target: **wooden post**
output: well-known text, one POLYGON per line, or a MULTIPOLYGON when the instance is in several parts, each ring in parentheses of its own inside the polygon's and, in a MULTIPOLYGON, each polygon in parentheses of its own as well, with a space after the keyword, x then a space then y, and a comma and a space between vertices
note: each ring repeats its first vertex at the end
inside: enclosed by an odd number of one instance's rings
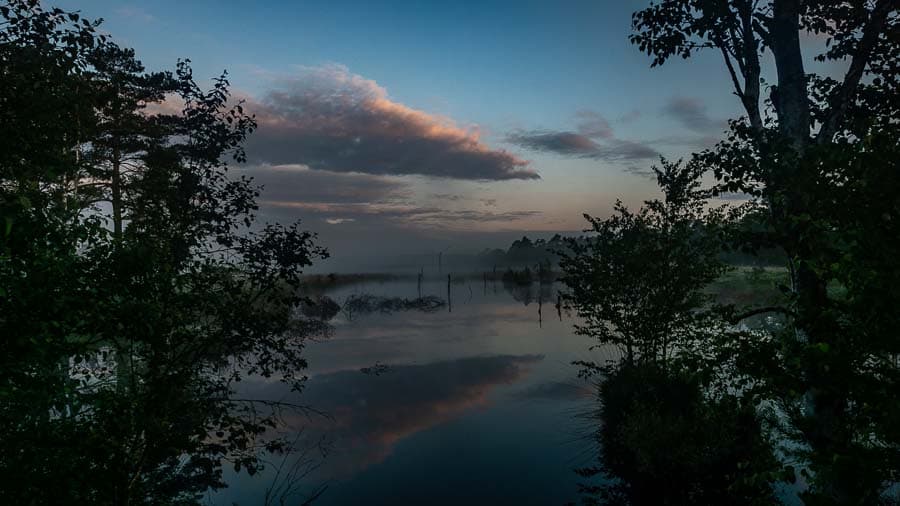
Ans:
POLYGON ((421 290, 423 277, 423 269, 424 268, 420 267, 420 272, 418 273, 417 280, 417 288, 418 298, 420 299, 422 298, 422 294, 421 290))
POLYGON ((540 285, 539 284, 538 303, 539 328, 540 327, 542 327, 542 294, 540 289, 540 285))

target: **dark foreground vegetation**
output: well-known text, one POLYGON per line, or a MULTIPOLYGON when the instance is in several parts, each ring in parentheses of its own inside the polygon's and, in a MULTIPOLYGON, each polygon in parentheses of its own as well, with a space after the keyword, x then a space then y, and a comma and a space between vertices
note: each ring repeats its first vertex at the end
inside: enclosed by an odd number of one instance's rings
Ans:
POLYGON ((585 239, 570 239, 562 263, 568 303, 584 320, 578 332, 623 349, 621 362, 582 363, 584 374, 602 377, 597 437, 602 449, 598 465, 581 471, 587 480, 584 501, 623 504, 772 504, 774 486, 798 483, 804 504, 897 504, 900 467, 900 383, 898 324, 900 268, 900 198, 900 99, 897 67, 900 54, 898 4, 889 0, 846 2, 664 0, 634 14, 632 41, 659 66, 709 49, 721 56, 745 115, 730 122, 728 137, 713 148, 678 162, 663 161, 656 174, 664 196, 633 212, 619 203, 610 219, 588 218, 592 231, 585 239), (829 42, 817 60, 846 62, 846 72, 836 78, 807 74, 800 40, 807 31, 829 42), (737 283, 721 260, 774 252, 785 259, 785 271, 759 268, 737 283), (742 192, 749 202, 735 207, 708 207, 712 197, 725 192, 742 192), (762 82, 761 61, 774 59, 775 82, 762 82), (764 316, 770 324, 752 331, 744 322, 764 316), (701 186, 702 176, 711 172, 716 182, 709 188, 701 186), (774 280, 778 289, 759 291, 774 280))
MULTIPOLYGON (((900 80, 900 22, 896 0, 840 1, 662 0, 634 14, 632 41, 658 65, 708 49, 720 54, 744 112, 716 147, 655 169, 663 196, 634 211, 619 203, 608 219, 590 218, 585 237, 517 242, 507 251, 485 252, 485 265, 518 265, 497 277, 526 303, 558 301, 549 291, 556 256, 566 289, 561 302, 581 317, 577 332, 622 350, 620 361, 579 363, 583 375, 599 379, 596 439, 602 448, 596 463, 581 470, 585 504, 773 504, 780 488, 796 485, 809 505, 896 504, 900 479, 900 289, 900 80), (836 78, 806 74, 800 36, 808 32, 830 43, 815 59, 846 62, 846 72, 836 78), (715 207, 713 198, 725 192, 747 195, 745 204, 715 207), (735 273, 725 261, 731 257, 760 265, 735 273), (762 63, 772 57, 776 80, 762 82, 762 63), (765 325, 746 325, 754 318, 765 318, 765 325), (762 267, 782 258, 782 268, 762 267)), ((297 390, 303 389, 304 343, 328 332, 328 321, 342 309, 354 314, 439 309, 446 301, 432 296, 398 300, 355 295, 339 304, 321 293, 348 280, 335 277, 302 278, 302 271, 327 253, 298 225, 261 224, 256 219, 258 190, 249 179, 228 177, 229 166, 244 161, 243 142, 256 126, 220 75, 208 90, 196 83, 187 59, 170 71, 146 72, 134 53, 104 36, 96 22, 28 0, 5 0, 0 9, 0 504, 199 504, 207 491, 223 487, 223 468, 255 474, 267 455, 293 449, 273 431, 283 410, 304 410, 302 406, 236 396, 237 383, 249 376, 278 378, 297 390)), ((383 363, 362 370, 373 376, 390 372, 383 363)))
POLYGON ((188 61, 181 61, 173 71, 146 72, 131 50, 119 47, 80 14, 42 7, 34 0, 0 2, 0 314, 0 504, 197 504, 209 488, 223 487, 222 466, 255 473, 262 453, 285 451, 289 442, 266 436, 277 411, 291 406, 234 397, 234 384, 247 375, 276 376, 297 388, 302 387, 304 340, 325 330, 322 321, 305 319, 298 313, 300 272, 326 253, 297 225, 259 224, 255 220, 257 190, 248 179, 228 178, 228 166, 243 161, 242 143, 256 123, 229 94, 226 75, 214 79, 211 90, 196 84, 188 61))

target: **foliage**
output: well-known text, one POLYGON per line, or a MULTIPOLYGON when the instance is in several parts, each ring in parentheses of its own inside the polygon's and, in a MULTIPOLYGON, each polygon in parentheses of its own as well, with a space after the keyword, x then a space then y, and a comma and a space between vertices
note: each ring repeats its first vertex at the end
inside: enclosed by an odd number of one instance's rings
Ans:
POLYGON ((897 433, 898 349, 897 329, 898 236, 896 228, 898 180, 898 75, 900 19, 896 2, 890 0, 801 2, 794 0, 749 1, 664 0, 634 13, 632 41, 659 66, 674 56, 688 57, 707 48, 719 52, 747 116, 731 122, 729 136, 712 149, 694 156, 696 162, 713 171, 718 183, 714 191, 741 191, 758 198, 760 229, 735 239, 742 250, 773 246, 786 252, 791 279, 784 300, 774 307, 753 309, 746 314, 775 311, 788 317, 787 324, 773 338, 736 344, 747 357, 767 357, 764 361, 736 358, 734 376, 752 378, 758 399, 775 402, 788 419, 785 436, 798 439, 792 447, 803 461, 811 486, 803 498, 810 504, 875 504, 900 473, 900 440, 897 433), (827 43, 814 58, 821 61, 845 61, 847 71, 838 79, 807 74, 801 36, 810 32, 827 43), (767 87, 762 75, 760 60, 772 56, 778 80, 767 87))
POLYGON ((514 241, 506 251, 499 249, 487 249, 478 255, 479 262, 487 266, 517 266, 539 264, 554 264, 558 259, 555 251, 563 245, 563 237, 555 233, 549 240, 539 239, 532 240, 526 236, 514 241))
POLYGON ((706 209, 707 192, 700 188, 701 165, 695 162, 673 163, 662 160, 662 167, 655 170, 665 198, 648 201, 636 213, 617 202, 614 215, 604 220, 587 217, 592 226, 587 237, 568 239, 569 252, 563 252, 560 264, 568 290, 564 297, 584 321, 575 331, 622 350, 622 361, 603 364, 580 362, 584 374, 602 373, 597 436, 601 445, 600 467, 579 471, 583 477, 601 474, 608 482, 601 486, 584 486, 585 503, 632 504, 769 504, 773 498, 769 482, 778 468, 769 443, 755 417, 755 405, 746 403, 721 377, 717 362, 706 354, 712 337, 729 332, 717 324, 721 312, 705 288, 727 271, 720 254, 732 232, 730 223, 742 215, 742 209, 706 209))
MULTIPOLYGON (((719 226, 724 218, 724 210, 704 210, 705 192, 699 189, 698 175, 702 168, 695 163, 672 163, 664 160, 661 169, 655 169, 665 199, 648 201, 638 212, 632 212, 618 201, 614 215, 604 220, 586 216, 592 226, 589 237, 567 239, 568 252, 562 252, 560 264, 568 290, 564 298, 585 322, 575 327, 577 332, 622 349, 627 363, 664 361, 693 338, 707 316, 701 309, 709 302, 709 296, 701 290, 725 271, 725 266, 718 258, 723 232, 719 226)), ((594 371, 605 369, 602 364, 582 364, 594 371)))
POLYGON ((46 10, 33 0, 14 0, 0 7, 0 209, 4 226, 0 240, 0 443, 0 472, 4 477, 0 501, 11 504, 86 503, 194 504, 209 487, 220 487, 223 461, 253 473, 260 465, 258 450, 284 448, 280 442, 262 437, 274 423, 276 405, 234 398, 234 383, 249 375, 276 376, 300 389, 305 362, 301 354, 305 337, 322 332, 323 325, 298 316, 300 272, 325 253, 298 225, 253 224, 257 190, 249 179, 234 180, 227 175, 228 163, 245 159, 240 145, 256 124, 231 98, 224 74, 206 92, 195 83, 188 62, 180 62, 175 72, 146 74, 131 50, 121 49, 96 30, 98 24, 58 9, 46 10), (164 103, 182 103, 177 114, 152 114, 147 106, 164 103), (90 367, 101 354, 111 356, 111 368, 90 367))
POLYGON ((505 271, 502 276, 502 280, 504 284, 519 285, 527 286, 532 284, 534 281, 534 276, 530 268, 526 267, 521 270, 515 270, 510 268, 505 271))

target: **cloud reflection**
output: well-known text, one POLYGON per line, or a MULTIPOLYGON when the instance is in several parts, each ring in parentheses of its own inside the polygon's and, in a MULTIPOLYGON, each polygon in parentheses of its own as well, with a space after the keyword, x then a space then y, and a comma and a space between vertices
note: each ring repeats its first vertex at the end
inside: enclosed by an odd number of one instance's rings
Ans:
POLYGON ((397 443, 403 439, 451 420, 474 408, 488 405, 491 391, 501 385, 513 383, 524 376, 532 365, 544 359, 542 355, 498 356, 465 358, 422 365, 392 365, 388 372, 378 376, 362 374, 358 370, 338 372, 312 377, 302 395, 303 403, 331 414, 334 421, 298 419, 293 421, 299 425, 315 424, 315 429, 328 432, 336 441, 336 450, 325 464, 331 472, 347 476, 388 458, 397 443))

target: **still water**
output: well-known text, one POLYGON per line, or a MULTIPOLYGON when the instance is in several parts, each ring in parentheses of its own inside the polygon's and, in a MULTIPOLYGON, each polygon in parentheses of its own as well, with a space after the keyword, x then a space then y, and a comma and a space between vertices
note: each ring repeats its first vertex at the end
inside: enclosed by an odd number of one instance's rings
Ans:
MULTIPOLYGON (((334 331, 329 338, 308 345, 309 379, 302 393, 292 393, 276 381, 253 380, 242 385, 242 394, 306 405, 322 414, 285 412, 280 430, 296 440, 305 451, 285 461, 278 460, 252 477, 225 469, 229 488, 208 497, 213 504, 266 504, 266 490, 271 504, 302 504, 304 497, 325 487, 316 505, 461 504, 563 504, 577 499, 578 478, 572 470, 590 464, 596 452, 585 415, 593 409, 591 384, 577 378, 576 360, 601 361, 612 357, 612 350, 588 350, 593 343, 573 333, 573 320, 563 313, 561 321, 554 306, 557 286, 506 288, 501 284, 474 279, 451 284, 451 306, 432 312, 411 311, 348 315, 340 312, 331 322, 334 331)), ((353 294, 416 298, 419 290, 414 278, 376 283, 361 283, 327 292, 340 303, 353 294)), ((424 282, 421 294, 447 297, 446 279, 424 282)))

